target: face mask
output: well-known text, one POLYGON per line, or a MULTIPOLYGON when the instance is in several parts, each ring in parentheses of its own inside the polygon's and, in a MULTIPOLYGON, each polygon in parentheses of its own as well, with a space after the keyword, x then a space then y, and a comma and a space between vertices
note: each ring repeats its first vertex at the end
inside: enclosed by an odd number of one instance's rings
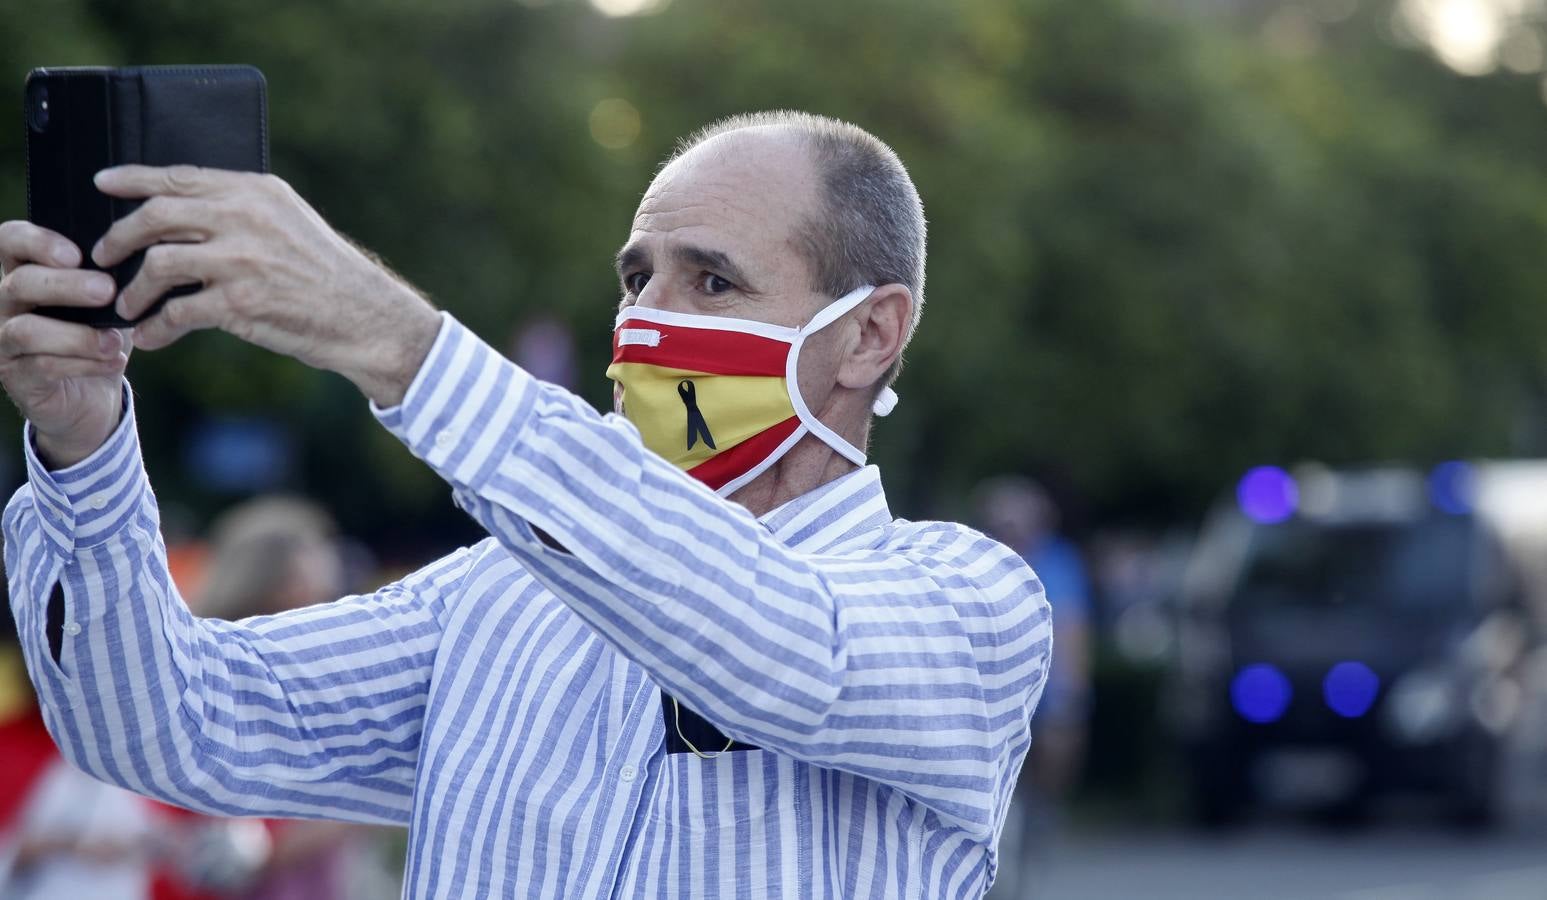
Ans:
MULTIPOLYGON (((866 455, 816 418, 801 398, 797 374, 800 350, 805 340, 864 301, 875 288, 864 285, 823 308, 802 328, 790 328, 750 320, 676 313, 633 306, 620 312, 615 328, 613 362, 606 374, 623 387, 622 412, 639 430, 645 445, 724 496, 728 496, 772 466, 808 433, 816 436, 856 465, 864 465, 866 455)), ((876 398, 874 412, 886 416, 897 403, 897 395, 888 387, 876 398)))

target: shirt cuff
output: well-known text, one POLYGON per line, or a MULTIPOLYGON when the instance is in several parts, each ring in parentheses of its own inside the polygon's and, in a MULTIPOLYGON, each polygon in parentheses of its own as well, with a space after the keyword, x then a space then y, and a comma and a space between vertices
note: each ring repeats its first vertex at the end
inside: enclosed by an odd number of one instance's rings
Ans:
POLYGON ((24 428, 24 453, 35 507, 45 539, 54 552, 68 561, 76 552, 105 542, 132 518, 142 491, 146 488, 131 391, 126 380, 123 384, 124 408, 120 423, 102 446, 82 461, 65 468, 50 471, 37 453, 34 428, 29 421, 24 428))
POLYGON ((451 316, 442 311, 442 324, 432 347, 399 406, 384 408, 370 404, 376 419, 456 488, 475 491, 493 474, 534 409, 537 380, 489 346, 451 316))

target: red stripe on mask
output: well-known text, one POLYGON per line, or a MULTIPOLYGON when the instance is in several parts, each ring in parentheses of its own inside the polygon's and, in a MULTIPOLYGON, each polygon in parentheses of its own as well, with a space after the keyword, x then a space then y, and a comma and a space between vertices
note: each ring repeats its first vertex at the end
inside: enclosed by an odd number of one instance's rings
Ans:
POLYGON ((792 434, 799 425, 798 417, 793 416, 755 435, 735 446, 718 454, 687 470, 688 474, 716 490, 748 471, 777 449, 780 444, 792 434))
POLYGON ((615 333, 613 363, 639 363, 669 368, 723 375, 784 376, 790 346, 787 342, 747 333, 662 324, 641 320, 625 320, 615 333), (659 345, 652 347, 641 344, 619 345, 618 340, 623 329, 655 330, 661 333, 659 345))

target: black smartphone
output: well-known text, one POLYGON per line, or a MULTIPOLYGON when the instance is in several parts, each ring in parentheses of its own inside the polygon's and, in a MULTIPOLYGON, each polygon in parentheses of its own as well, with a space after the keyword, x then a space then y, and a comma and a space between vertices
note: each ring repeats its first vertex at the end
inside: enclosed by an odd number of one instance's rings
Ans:
MULTIPOLYGON (((96 189, 92 177, 103 168, 134 163, 155 166, 185 164, 239 171, 268 172, 266 80, 257 68, 244 65, 213 66, 83 67, 34 69, 26 78, 23 105, 27 132, 26 173, 29 221, 64 235, 80 248, 86 267, 95 269, 89 253, 112 223, 133 211, 140 202, 109 197, 96 189)), ((100 327, 123 327, 134 324, 118 316, 110 304, 103 307, 44 307, 39 313, 100 327)), ((142 262, 142 252, 108 270, 121 289, 131 280, 142 262)), ((152 315, 167 298, 199 290, 193 284, 171 291, 145 314, 152 315)))

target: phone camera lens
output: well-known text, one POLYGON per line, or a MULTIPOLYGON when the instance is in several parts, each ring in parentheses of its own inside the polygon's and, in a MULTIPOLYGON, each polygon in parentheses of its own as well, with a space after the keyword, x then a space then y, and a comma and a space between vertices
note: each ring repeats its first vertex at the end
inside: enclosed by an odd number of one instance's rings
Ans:
POLYGON ((41 132, 47 129, 50 118, 50 108, 48 91, 45 84, 38 82, 30 86, 28 93, 27 112, 27 120, 29 125, 34 131, 41 132))

